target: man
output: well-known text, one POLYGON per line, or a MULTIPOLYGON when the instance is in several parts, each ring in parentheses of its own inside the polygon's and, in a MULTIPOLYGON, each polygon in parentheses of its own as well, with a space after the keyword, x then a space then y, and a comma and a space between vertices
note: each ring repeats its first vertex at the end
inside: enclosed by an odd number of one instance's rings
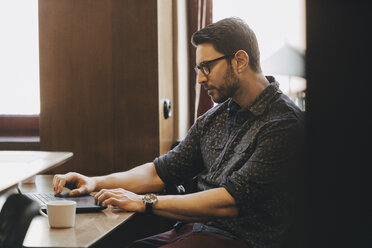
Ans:
POLYGON ((54 191, 57 195, 67 183, 76 186, 69 194, 76 195, 99 190, 95 197, 102 205, 114 205, 128 211, 147 212, 182 221, 186 223, 166 233, 157 235, 134 243, 133 247, 206 247, 278 247, 283 244, 290 226, 293 208, 292 176, 296 165, 295 156, 301 131, 302 113, 288 97, 281 93, 277 82, 271 77, 265 77, 261 72, 259 51, 255 34, 242 20, 235 18, 227 18, 194 33, 191 41, 196 48, 196 69, 199 83, 206 89, 213 101, 219 104, 200 117, 190 129, 185 139, 171 151, 149 163, 134 168, 128 171, 100 177, 88 177, 75 173, 54 176, 54 191), (179 185, 197 175, 197 192, 183 195, 168 195, 140 194, 162 191, 166 185, 179 185))

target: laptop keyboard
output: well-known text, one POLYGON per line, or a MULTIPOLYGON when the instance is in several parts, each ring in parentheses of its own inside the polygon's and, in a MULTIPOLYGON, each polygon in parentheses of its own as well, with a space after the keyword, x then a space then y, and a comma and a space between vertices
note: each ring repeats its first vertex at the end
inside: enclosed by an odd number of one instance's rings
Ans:
POLYGON ((63 198, 54 196, 54 194, 52 193, 38 192, 35 192, 31 193, 23 193, 23 195, 24 195, 39 203, 41 205, 45 205, 47 202, 51 201, 60 200, 64 200, 63 198))

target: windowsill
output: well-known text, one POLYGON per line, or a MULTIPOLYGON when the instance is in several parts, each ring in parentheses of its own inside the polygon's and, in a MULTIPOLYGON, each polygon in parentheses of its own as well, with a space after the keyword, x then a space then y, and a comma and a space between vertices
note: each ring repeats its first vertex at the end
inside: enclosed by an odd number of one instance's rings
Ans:
POLYGON ((0 137, 0 142, 20 142, 25 143, 35 142, 39 143, 40 141, 40 137, 38 136, 32 136, 28 137, 0 137))
POLYGON ((32 136, 26 137, 28 136, 20 137, 9 137, 3 136, 5 137, 0 137, 0 150, 40 150, 40 137, 38 136, 32 136))

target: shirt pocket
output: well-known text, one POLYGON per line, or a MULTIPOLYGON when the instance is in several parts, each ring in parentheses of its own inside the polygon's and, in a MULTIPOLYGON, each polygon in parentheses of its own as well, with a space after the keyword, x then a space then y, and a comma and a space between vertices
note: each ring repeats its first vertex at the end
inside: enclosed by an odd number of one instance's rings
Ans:
POLYGON ((209 142, 206 142, 206 144, 202 150, 202 152, 204 163, 207 168, 211 168, 214 164, 218 163, 223 155, 225 147, 227 140, 222 137, 217 137, 212 140, 209 140, 209 142))
POLYGON ((216 137, 212 140, 209 141, 211 142, 208 142, 209 147, 211 150, 218 151, 222 151, 224 148, 226 144, 227 140, 225 137, 221 136, 220 137, 216 137))

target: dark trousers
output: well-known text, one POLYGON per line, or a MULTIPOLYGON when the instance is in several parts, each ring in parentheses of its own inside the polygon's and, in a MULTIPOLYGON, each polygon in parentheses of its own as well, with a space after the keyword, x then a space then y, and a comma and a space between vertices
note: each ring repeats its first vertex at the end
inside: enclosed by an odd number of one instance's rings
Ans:
POLYGON ((159 234, 152 236, 133 242, 129 247, 132 248, 151 248, 155 247, 170 248, 204 248, 208 247, 219 248, 227 247, 242 248, 248 248, 248 246, 243 242, 239 240, 227 237, 223 235, 213 233, 199 232, 192 232, 193 223, 189 223, 183 225, 178 228, 174 228, 169 231, 159 234))

